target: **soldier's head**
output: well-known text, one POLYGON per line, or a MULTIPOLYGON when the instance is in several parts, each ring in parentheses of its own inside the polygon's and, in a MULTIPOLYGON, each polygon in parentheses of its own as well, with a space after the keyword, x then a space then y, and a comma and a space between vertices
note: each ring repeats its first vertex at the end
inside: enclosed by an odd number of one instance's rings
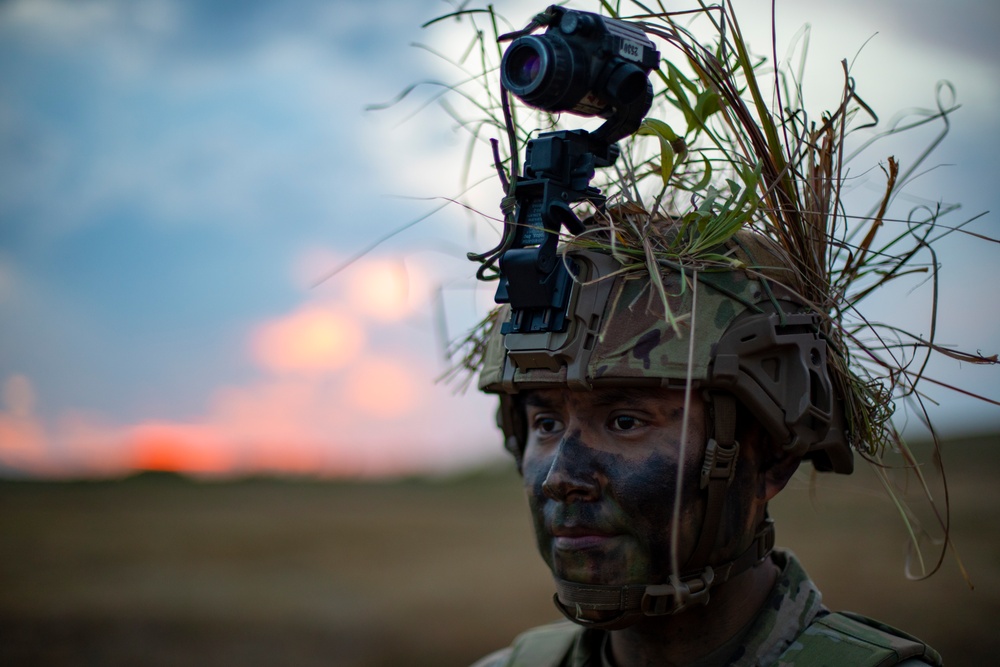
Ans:
POLYGON ((501 333, 511 310, 498 311, 480 375, 480 389, 500 395, 499 424, 523 474, 541 553, 556 578, 559 607, 574 621, 605 627, 622 627, 646 615, 670 614, 706 600, 711 588, 760 562, 774 544, 765 506, 805 458, 819 469, 847 473, 853 468, 839 403, 828 367, 830 354, 821 318, 804 301, 788 258, 766 236, 742 230, 703 260, 685 265, 663 261, 651 276, 648 263, 624 264, 607 252, 569 249, 563 257, 575 270, 565 329, 559 332, 501 333))

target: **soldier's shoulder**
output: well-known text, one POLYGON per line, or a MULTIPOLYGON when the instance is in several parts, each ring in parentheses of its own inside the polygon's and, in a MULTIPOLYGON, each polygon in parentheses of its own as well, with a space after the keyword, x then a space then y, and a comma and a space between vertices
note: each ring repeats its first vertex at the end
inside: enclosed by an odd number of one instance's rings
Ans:
POLYGON ((477 661, 472 667, 506 667, 510 666, 539 667, 558 666, 571 651, 583 632, 583 627, 564 621, 531 629, 517 636, 510 647, 494 652, 477 661))
POLYGON ((471 667, 503 667, 509 663, 512 650, 511 646, 494 652, 476 661, 471 667))
POLYGON ((893 627, 864 616, 848 612, 836 612, 817 617, 782 654, 777 663, 779 667, 810 663, 810 656, 823 656, 827 664, 859 666, 866 665, 942 665, 942 658, 934 649, 915 637, 893 627))

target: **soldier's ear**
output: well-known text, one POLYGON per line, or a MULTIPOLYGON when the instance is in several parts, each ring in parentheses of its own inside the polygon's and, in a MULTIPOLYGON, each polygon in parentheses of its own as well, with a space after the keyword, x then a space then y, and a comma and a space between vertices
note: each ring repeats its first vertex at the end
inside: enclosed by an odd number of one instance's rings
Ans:
POLYGON ((510 436, 505 439, 505 448, 514 458, 518 474, 523 476, 523 443, 519 441, 515 436, 510 436))
POLYGON ((745 409, 741 407, 743 411, 740 416, 743 425, 740 442, 747 448, 746 455, 753 461, 757 471, 757 495, 762 502, 768 502, 782 490, 796 470, 801 461, 799 457, 790 456, 774 444, 772 438, 765 430, 745 409))
POLYGON ((501 398, 496 414, 496 422, 504 436, 504 448, 514 457, 518 473, 523 474, 522 465, 524 448, 527 438, 526 419, 523 395, 519 394, 512 397, 501 398))
POLYGON ((783 489, 797 469, 801 461, 801 457, 790 456, 786 455, 773 461, 766 469, 762 471, 763 477, 763 493, 765 501, 769 501, 783 489))

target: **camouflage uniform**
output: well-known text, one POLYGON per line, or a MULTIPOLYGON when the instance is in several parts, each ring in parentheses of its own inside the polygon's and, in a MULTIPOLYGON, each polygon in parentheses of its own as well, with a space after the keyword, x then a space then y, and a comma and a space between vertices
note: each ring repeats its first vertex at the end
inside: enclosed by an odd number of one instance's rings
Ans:
MULTIPOLYGON (((791 552, 777 550, 770 555, 781 571, 771 596, 743 634, 737 636, 690 667, 722 665, 729 667, 786 667, 808 665, 825 666, 898 665, 906 667, 941 664, 940 656, 928 646, 892 628, 852 614, 831 614, 821 602, 821 594, 791 552)), ((518 637, 512 647, 494 653, 477 662, 473 667, 613 667, 607 631, 583 628, 564 621, 531 630, 518 637)))

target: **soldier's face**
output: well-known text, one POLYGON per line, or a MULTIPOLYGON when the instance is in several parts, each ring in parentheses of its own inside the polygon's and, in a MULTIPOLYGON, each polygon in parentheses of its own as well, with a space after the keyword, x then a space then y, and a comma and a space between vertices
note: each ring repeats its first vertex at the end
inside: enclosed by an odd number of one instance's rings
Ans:
POLYGON ((529 392, 525 397, 528 436, 523 459, 524 481, 534 522, 539 551, 556 577, 577 583, 614 584, 665 582, 670 573, 670 536, 677 485, 682 479, 679 561, 682 565, 693 548, 703 510, 699 482, 705 440, 703 403, 700 397, 692 394, 690 408, 685 415, 683 391, 659 389, 606 389, 584 392, 555 389, 529 392), (685 418, 687 422, 685 457, 681 466, 681 439, 685 418))

